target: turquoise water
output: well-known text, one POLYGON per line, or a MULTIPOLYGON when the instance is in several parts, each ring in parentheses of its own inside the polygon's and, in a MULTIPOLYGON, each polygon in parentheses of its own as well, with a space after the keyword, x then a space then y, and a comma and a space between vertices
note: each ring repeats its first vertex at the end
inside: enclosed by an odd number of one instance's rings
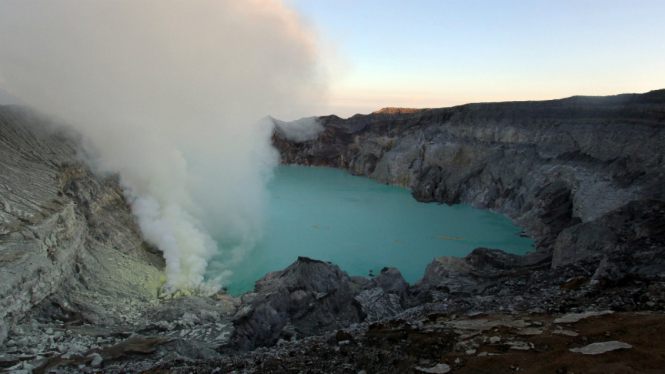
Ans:
POLYGON ((515 235, 522 230, 505 217, 492 212, 474 209, 467 205, 451 206, 419 203, 412 198, 409 190, 400 187, 384 185, 363 177, 351 176, 345 170, 290 166, 281 166, 276 169, 274 178, 268 187, 271 194, 269 217, 264 238, 246 258, 229 279, 228 288, 233 295, 253 290, 254 282, 269 272, 286 268, 301 256, 332 262, 351 275, 368 276, 370 268, 377 275, 383 267, 397 267, 407 281, 412 284, 423 276, 426 266, 436 257, 449 255, 463 257, 478 247, 498 248, 510 253, 523 254, 531 250, 532 240, 515 235))

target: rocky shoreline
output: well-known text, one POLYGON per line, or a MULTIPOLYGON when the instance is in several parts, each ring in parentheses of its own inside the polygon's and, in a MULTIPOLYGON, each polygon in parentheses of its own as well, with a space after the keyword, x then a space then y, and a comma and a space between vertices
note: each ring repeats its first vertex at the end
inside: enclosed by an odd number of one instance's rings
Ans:
POLYGON ((273 142, 280 152, 283 164, 336 167, 377 181, 409 188, 418 201, 451 204, 466 203, 480 209, 489 209, 507 216, 537 241, 537 249, 561 253, 554 264, 567 263, 572 250, 580 258, 587 255, 565 241, 561 234, 575 232, 576 237, 595 222, 631 202, 663 198, 663 147, 665 143, 665 89, 642 94, 630 94, 606 97, 576 97, 547 101, 468 104, 456 107, 415 111, 385 109, 369 115, 357 115, 347 119, 332 116, 318 117, 323 130, 316 139, 300 142, 289 141, 278 120, 273 142))
POLYGON ((165 301, 157 297, 163 261, 155 249, 144 243, 115 176, 96 176, 81 159, 78 135, 21 107, 0 106, 0 301, 0 369, 24 373, 67 372, 148 373, 187 372, 333 373, 482 372, 558 370, 562 372, 656 372, 665 365, 661 328, 665 306, 665 89, 644 94, 598 98, 580 97, 542 102, 471 104, 459 107, 416 111, 386 110, 345 120, 332 116, 318 118, 324 130, 314 140, 291 142, 277 122, 273 142, 286 164, 339 167, 381 182, 407 186, 420 202, 467 203, 507 215, 537 241, 537 251, 526 256, 511 255, 495 249, 479 248, 465 258, 435 258, 419 282, 409 286, 396 268, 387 268, 372 279, 350 276, 336 265, 302 257, 285 270, 270 273, 256 283, 255 291, 236 297, 221 293, 208 298, 189 296, 165 301), (556 321, 566 315, 610 310, 615 313, 592 315, 571 324, 556 321), (589 356, 569 349, 596 349, 618 346, 618 350, 589 356))

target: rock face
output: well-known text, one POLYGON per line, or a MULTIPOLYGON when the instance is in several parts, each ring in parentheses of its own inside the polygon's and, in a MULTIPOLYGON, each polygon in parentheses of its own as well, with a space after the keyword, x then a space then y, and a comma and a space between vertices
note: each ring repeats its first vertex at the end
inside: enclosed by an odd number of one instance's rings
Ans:
POLYGON ((0 345, 6 339, 9 327, 33 307, 45 302, 44 307, 57 309, 66 314, 65 309, 76 309, 76 305, 86 305, 80 318, 90 323, 117 323, 118 317, 104 311, 102 294, 112 298, 114 303, 123 298, 150 300, 159 284, 161 257, 144 244, 137 226, 124 199, 116 177, 102 177, 94 175, 80 157, 79 136, 66 128, 55 124, 27 109, 11 106, 0 106, 0 345))
POLYGON ((234 339, 240 348, 250 350, 260 346, 270 346, 275 344, 281 339, 285 341, 315 335, 323 331, 341 328, 350 324, 393 315, 401 311, 400 299, 405 297, 408 285, 396 269, 388 269, 371 281, 361 277, 350 277, 336 265, 300 256, 295 263, 281 271, 271 272, 256 282, 254 293, 243 294, 242 303, 233 319, 235 331, 234 339))
POLYGON ((36 374, 60 367, 78 368, 71 371, 81 373, 80 366, 100 367, 136 360, 137 354, 161 358, 174 355, 200 359, 220 356, 215 349, 228 343, 233 332, 232 318, 241 301, 226 294, 218 294, 211 298, 187 297, 165 301, 157 298, 157 292, 162 284, 164 260, 159 252, 144 242, 116 175, 98 175, 85 163, 80 136, 65 126, 49 120, 29 109, 12 106, 0 106, 0 367, 18 371, 28 368, 36 374))
POLYGON ((527 256, 511 255, 499 250, 483 248, 478 248, 464 258, 451 257, 449 256, 436 258, 427 267, 423 278, 417 283, 412 291, 424 297, 423 293, 432 289, 459 296, 471 296, 485 293, 486 290, 497 287, 496 279, 516 277, 526 272, 531 272, 544 269, 549 265, 548 256, 538 253, 527 256))
POLYGON ((286 141, 277 125, 272 141, 279 150, 284 164, 338 167, 380 182, 408 187, 418 201, 452 204, 467 203, 482 209, 490 209, 508 216, 536 240, 538 262, 543 261, 542 255, 552 256, 551 266, 556 267, 587 260, 606 261, 610 256, 630 258, 629 264, 619 269, 602 271, 627 275, 640 267, 646 277, 664 277, 663 256, 665 181, 665 89, 642 94, 629 94, 606 97, 574 97, 552 101, 469 104, 456 107, 415 111, 388 109, 366 115, 356 115, 346 120, 335 116, 320 117, 318 122, 326 128, 315 140, 300 142, 286 141))

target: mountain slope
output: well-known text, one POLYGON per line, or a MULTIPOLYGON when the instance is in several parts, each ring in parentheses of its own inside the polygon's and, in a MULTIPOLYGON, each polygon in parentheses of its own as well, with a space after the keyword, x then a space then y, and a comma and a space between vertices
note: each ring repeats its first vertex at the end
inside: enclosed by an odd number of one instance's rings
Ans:
POLYGON ((86 321, 112 323, 120 321, 120 316, 103 309, 107 305, 116 305, 120 300, 129 299, 146 302, 155 297, 164 260, 144 243, 124 198, 116 176, 102 177, 94 174, 80 156, 80 136, 67 128, 56 124, 27 109, 13 106, 0 106, 0 269, 0 343, 6 339, 8 328, 28 311, 48 299, 65 309, 70 305, 80 304, 86 312, 83 317, 86 321))

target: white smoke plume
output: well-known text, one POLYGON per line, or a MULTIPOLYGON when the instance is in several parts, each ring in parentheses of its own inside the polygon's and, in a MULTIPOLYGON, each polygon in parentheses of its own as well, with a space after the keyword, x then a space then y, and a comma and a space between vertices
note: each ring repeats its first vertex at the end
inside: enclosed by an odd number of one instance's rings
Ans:
POLYGON ((308 117, 288 122, 276 120, 274 121, 278 129, 281 130, 286 139, 297 142, 302 142, 316 139, 318 136, 324 129, 323 125, 318 121, 318 117, 308 117))
POLYGON ((268 115, 283 117, 298 111, 303 99, 323 90, 315 35, 300 17, 277 0, 212 0, 26 1, 0 0, 0 87, 44 112, 57 116, 72 124, 95 144, 100 157, 96 161, 101 171, 118 172, 146 240, 163 250, 167 265, 167 292, 183 289, 200 292, 213 292, 216 286, 202 281, 207 263, 218 250, 224 252, 226 271, 230 271, 260 236, 266 199, 265 184, 278 157, 270 144, 271 127, 257 120, 268 115), (223 238, 224 243, 215 243, 214 238, 223 238))

